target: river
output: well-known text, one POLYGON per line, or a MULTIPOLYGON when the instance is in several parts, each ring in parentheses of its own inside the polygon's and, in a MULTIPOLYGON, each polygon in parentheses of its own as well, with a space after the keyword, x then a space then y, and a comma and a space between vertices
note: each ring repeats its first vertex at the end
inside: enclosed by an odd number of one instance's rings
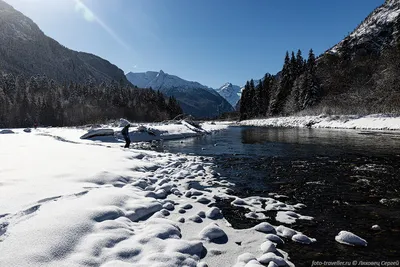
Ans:
MULTIPOLYGON (((291 204, 302 202, 308 206, 300 212, 304 215, 315 217, 313 221, 299 221, 289 226, 317 239, 317 243, 307 246, 288 241, 282 248, 289 253, 292 262, 299 266, 311 266, 312 261, 334 261, 338 260, 359 261, 380 261, 399 260, 400 255, 400 132, 373 132, 367 131, 286 128, 231 127, 226 130, 195 138, 164 142, 165 150, 170 152, 209 156, 213 157, 216 168, 222 177, 235 183, 234 194, 241 197, 256 196, 267 196, 272 192, 287 196, 284 201, 291 204), (352 247, 336 243, 335 236, 342 230, 350 231, 369 241, 367 247, 352 247), (380 231, 371 231, 371 226, 376 224, 382 227, 380 231)), ((222 208, 225 216, 235 228, 246 228, 257 224, 261 221, 246 218, 244 209, 232 207, 229 203, 220 202, 218 205, 222 208)), ((266 212, 268 222, 276 224, 274 212, 266 212)))

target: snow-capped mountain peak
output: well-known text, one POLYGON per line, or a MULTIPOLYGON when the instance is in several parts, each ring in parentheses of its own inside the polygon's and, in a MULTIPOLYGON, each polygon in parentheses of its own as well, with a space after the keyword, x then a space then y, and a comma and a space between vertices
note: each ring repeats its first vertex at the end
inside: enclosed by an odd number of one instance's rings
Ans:
POLYGON ((236 104, 239 100, 241 96, 241 90, 240 86, 233 85, 232 83, 228 82, 226 83, 218 89, 216 91, 223 97, 233 106, 237 105, 236 104))
POLYGON ((228 82, 226 83, 222 86, 221 85, 220 89, 230 87, 232 86, 232 83, 228 82))

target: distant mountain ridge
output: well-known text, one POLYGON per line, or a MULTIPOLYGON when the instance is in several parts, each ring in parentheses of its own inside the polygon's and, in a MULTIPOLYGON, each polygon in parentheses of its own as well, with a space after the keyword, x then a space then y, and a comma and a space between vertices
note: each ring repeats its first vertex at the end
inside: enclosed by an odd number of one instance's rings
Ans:
POLYGON ((152 71, 148 71, 144 73, 133 73, 131 72, 126 75, 127 79, 131 81, 135 85, 141 88, 151 88, 155 90, 159 90, 162 91, 163 89, 176 87, 183 90, 190 89, 201 89, 210 90, 212 89, 197 82, 189 81, 183 79, 177 76, 168 74, 161 70, 158 72, 152 71))
POLYGON ((168 96, 174 96, 180 103, 184 112, 199 118, 206 118, 215 117, 225 112, 230 112, 234 110, 230 103, 226 100, 213 89, 196 82, 185 80, 177 76, 168 74, 161 70, 159 72, 149 71, 142 73, 134 73, 130 72, 126 74, 127 79, 134 85, 141 88, 151 88, 154 90, 158 90, 168 96))
POLYGON ((36 24, 32 20, 13 8, 12 6, 0 0, 0 72, 18 75, 22 74, 27 76, 42 75, 59 82, 85 82, 90 80, 95 83, 108 82, 114 80, 120 83, 129 84, 122 70, 108 61, 92 54, 70 50, 44 34, 36 24))

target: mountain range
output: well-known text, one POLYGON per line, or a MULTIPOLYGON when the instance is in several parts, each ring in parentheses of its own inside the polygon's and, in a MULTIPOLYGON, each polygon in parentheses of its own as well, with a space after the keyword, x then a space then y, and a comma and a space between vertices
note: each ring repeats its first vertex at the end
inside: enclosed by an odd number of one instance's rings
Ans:
POLYGON ((196 82, 185 80, 177 76, 168 74, 161 70, 159 72, 149 71, 142 73, 131 73, 126 74, 127 79, 134 85, 140 88, 152 88, 153 90, 157 90, 168 96, 174 96, 179 102, 184 112, 200 118, 219 116, 221 113, 234 111, 232 105, 215 90, 196 82))
MULTIPOLYGON (((213 89, 197 82, 189 81, 162 71, 124 74, 122 70, 108 61, 90 53, 78 52, 65 47, 43 33, 33 21, 5 2, 0 0, 0 74, 6 74, 30 76, 42 75, 59 83, 68 83, 73 82, 83 84, 89 81, 93 84, 115 81, 121 85, 135 85, 140 88, 150 88, 160 91, 168 96, 174 96, 180 103, 184 112, 197 117, 214 117, 226 112, 233 111, 241 97, 243 88, 228 82, 219 88, 213 89)), ((312 81, 318 90, 318 112, 328 109, 334 112, 358 112, 362 109, 363 113, 380 112, 392 112, 399 110, 400 102, 400 80, 398 73, 400 66, 400 0, 386 0, 384 4, 375 9, 352 33, 317 58, 315 71, 312 81)), ((278 74, 273 77, 277 82, 272 85, 268 94, 272 102, 283 95, 288 98, 281 110, 283 115, 300 111, 291 104, 298 102, 298 94, 303 94, 309 80, 307 73, 301 73, 286 84, 285 93, 280 95, 282 77, 278 74)), ((256 86, 259 80, 254 80, 256 86)))

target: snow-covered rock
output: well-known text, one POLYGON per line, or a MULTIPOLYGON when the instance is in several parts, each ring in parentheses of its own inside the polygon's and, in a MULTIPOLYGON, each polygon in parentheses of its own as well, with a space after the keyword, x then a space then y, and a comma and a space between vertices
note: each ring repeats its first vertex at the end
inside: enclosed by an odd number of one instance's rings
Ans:
POLYGON ((285 226, 281 226, 283 225, 276 227, 276 231, 278 235, 286 238, 291 238, 296 234, 298 233, 294 230, 285 226))
POLYGON ((382 228, 378 225, 374 225, 370 228, 375 231, 380 231, 381 229, 382 228))
POLYGON ((242 254, 237 257, 237 263, 243 263, 243 265, 248 263, 249 262, 253 260, 256 260, 256 257, 251 253, 250 253, 247 252, 242 254))
POLYGON ((346 231, 341 231, 335 238, 336 241, 340 243, 352 246, 367 246, 367 241, 356 235, 350 232, 346 231))
POLYGON ((284 243, 284 241, 278 236, 274 234, 268 234, 264 237, 266 237, 266 239, 270 241, 279 245, 285 244, 284 243))
POLYGON ((199 233, 199 237, 202 239, 212 241, 212 240, 226 236, 226 234, 216 223, 212 223, 207 226, 199 233))
POLYGON ((266 222, 263 222, 255 226, 254 227, 255 230, 263 233, 276 233, 275 227, 270 224, 266 222))
POLYGON ((282 257, 278 256, 271 252, 269 252, 264 254, 258 258, 257 259, 260 263, 265 264, 269 264, 270 262, 274 262, 276 265, 281 266, 286 266, 287 264, 287 263, 282 257))
POLYGON ((260 248, 263 253, 271 252, 275 252, 276 251, 276 247, 275 247, 274 243, 273 243, 270 241, 266 241, 260 245, 260 248))
POLYGON ((213 207, 211 208, 205 213, 208 218, 212 219, 216 219, 222 217, 222 215, 221 210, 217 207, 213 207))
POLYGON ((259 262, 256 260, 252 260, 248 262, 245 266, 246 267, 264 267, 264 265, 263 265, 259 262))
POLYGON ((276 216, 276 220, 282 223, 291 224, 295 223, 297 219, 298 220, 313 220, 313 217, 307 216, 303 216, 299 214, 292 211, 278 211, 276 216))
POLYGON ((311 238, 301 233, 299 233, 294 235, 293 234, 292 239, 293 241, 304 244, 310 244, 317 241, 315 240, 317 239, 311 238))
POLYGON ((7 129, 4 129, 0 131, 0 134, 14 134, 15 132, 11 130, 7 129))
POLYGON ((245 217, 248 218, 252 219, 263 220, 267 218, 268 217, 264 215, 266 214, 253 212, 249 212, 245 214, 245 217))

